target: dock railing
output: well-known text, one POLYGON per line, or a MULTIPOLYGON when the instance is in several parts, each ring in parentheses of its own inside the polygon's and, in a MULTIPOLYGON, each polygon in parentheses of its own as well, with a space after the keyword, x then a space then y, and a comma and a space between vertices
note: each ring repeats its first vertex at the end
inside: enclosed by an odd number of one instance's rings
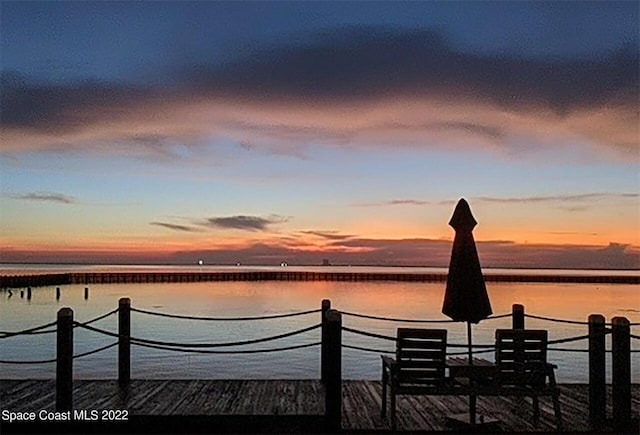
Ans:
MULTIPOLYGON (((153 312, 133 307, 129 298, 121 298, 118 308, 85 322, 74 321, 72 308, 60 308, 56 321, 20 331, 0 331, 0 340, 14 337, 56 333, 56 358, 45 360, 0 360, 1 364, 56 364, 56 409, 64 411, 73 409, 73 361, 118 346, 118 384, 125 389, 131 382, 131 345, 173 352, 207 354, 245 354, 278 352, 320 346, 320 377, 325 387, 325 407, 327 426, 330 430, 339 429, 341 416, 342 348, 382 354, 391 352, 384 349, 353 345, 343 341, 342 332, 394 342, 396 337, 349 327, 343 324, 343 318, 351 317, 376 321, 428 324, 454 323, 446 319, 409 319, 378 316, 332 309, 330 300, 323 300, 319 309, 271 315, 243 317, 204 317, 153 312), (150 316, 211 322, 269 320, 320 313, 320 323, 285 333, 253 339, 218 343, 193 343, 161 341, 131 336, 131 311, 150 316), (113 343, 79 354, 73 352, 74 328, 80 328, 116 339, 113 343), (305 333, 320 328, 322 341, 285 346, 257 349, 228 349, 235 347, 269 342, 305 333), (118 333, 91 326, 97 322, 118 313, 118 333)), ((585 326, 587 334, 548 341, 548 351, 589 353, 589 415, 592 425, 597 428, 606 421, 606 353, 612 353, 612 416, 615 429, 624 429, 631 420, 631 354, 640 350, 631 350, 631 340, 640 340, 640 336, 631 334, 631 327, 640 325, 622 317, 614 317, 609 324, 601 314, 592 314, 584 321, 546 317, 526 313, 523 305, 513 304, 511 313, 491 316, 486 321, 511 317, 513 329, 524 329, 526 318, 542 321, 585 326), (588 348, 564 348, 553 345, 588 340, 588 348), (611 333, 611 349, 606 349, 605 338, 611 333)), ((467 344, 448 343, 448 356, 466 355, 467 344)), ((476 354, 495 352, 495 344, 474 344, 472 352, 476 354)))

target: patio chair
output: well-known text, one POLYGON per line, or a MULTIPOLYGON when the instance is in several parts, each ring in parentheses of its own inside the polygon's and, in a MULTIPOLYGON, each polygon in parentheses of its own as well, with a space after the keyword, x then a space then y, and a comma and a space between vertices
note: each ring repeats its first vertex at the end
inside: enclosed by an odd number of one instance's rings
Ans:
POLYGON ((494 388, 497 395, 532 396, 534 411, 534 420, 538 421, 540 415, 539 402, 539 396, 551 396, 552 398, 557 428, 560 429, 562 425, 562 419, 559 400, 560 391, 556 383, 554 370, 557 366, 547 362, 547 352, 548 334, 545 330, 507 329, 498 329, 495 334, 496 340, 496 351, 495 358, 498 370, 495 382, 490 388, 494 388))
POLYGON ((396 359, 382 355, 382 406, 381 413, 382 417, 386 417, 387 399, 387 388, 390 394, 391 419, 392 427, 395 431, 396 425, 396 395, 432 395, 453 394, 451 390, 453 385, 445 375, 446 362, 447 330, 441 329, 431 329, 397 328, 396 359))

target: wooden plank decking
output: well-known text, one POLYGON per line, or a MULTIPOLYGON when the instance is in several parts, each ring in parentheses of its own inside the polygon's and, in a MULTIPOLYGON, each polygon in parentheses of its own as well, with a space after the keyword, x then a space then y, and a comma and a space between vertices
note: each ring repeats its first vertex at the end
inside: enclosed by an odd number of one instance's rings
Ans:
MULTIPOLYGON (((215 380, 134 380, 126 391, 119 388, 116 381, 74 381, 74 409, 101 410, 129 409, 129 422, 105 424, 85 423, 70 426, 63 423, 43 424, 26 423, 10 425, 3 423, 1 433, 74 432, 112 433, 147 432, 193 432, 224 433, 244 432, 271 433, 291 432, 321 433, 324 429, 324 389, 320 381, 310 380, 215 380)), ((452 432, 446 421, 447 414, 468 412, 468 398, 453 396, 398 396, 398 432, 452 432)), ((342 427, 345 433, 390 433, 389 420, 380 417, 381 385, 376 381, 343 381, 342 427)), ((555 431, 553 411, 550 399, 541 397, 541 418, 537 425, 533 424, 531 399, 493 397, 479 397, 477 411, 500 420, 497 430, 507 433, 545 433, 555 431)), ((0 384, 0 409, 18 412, 48 410, 55 410, 55 380, 2 380, 0 384)), ((613 433, 610 427, 591 428, 588 421, 588 385, 561 385, 561 403, 565 432, 613 433)), ((640 414, 640 384, 633 386, 632 412, 637 419, 640 414)))

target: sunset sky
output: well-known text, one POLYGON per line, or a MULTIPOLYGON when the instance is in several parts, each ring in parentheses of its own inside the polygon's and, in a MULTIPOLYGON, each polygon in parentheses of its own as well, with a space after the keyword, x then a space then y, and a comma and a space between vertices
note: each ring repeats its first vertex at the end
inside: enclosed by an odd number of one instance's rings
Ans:
POLYGON ((474 232, 483 266, 539 267, 640 268, 639 2, 526 1, 476 2, 1 2, 0 7, 1 72, 0 251, 2 262, 151 263, 264 264, 319 264, 324 257, 338 264, 447 265, 454 231, 447 224, 459 197, 467 198, 479 223, 474 232))

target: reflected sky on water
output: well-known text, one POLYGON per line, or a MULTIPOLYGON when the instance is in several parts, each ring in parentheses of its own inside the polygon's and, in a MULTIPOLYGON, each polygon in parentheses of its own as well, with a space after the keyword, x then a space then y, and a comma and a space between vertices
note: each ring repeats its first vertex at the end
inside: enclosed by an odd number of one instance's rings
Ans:
MULTIPOLYGON (((448 320, 440 313, 445 283, 363 282, 229 282, 90 285, 88 301, 84 299, 84 285, 61 286, 61 299, 57 301, 55 287, 34 288, 30 302, 15 289, 11 298, 6 290, 0 293, 0 331, 15 331, 53 321, 60 307, 72 307, 76 321, 86 321, 116 308, 120 297, 131 297, 133 307, 156 312, 196 316, 255 316, 303 311, 319 308, 322 299, 329 298, 334 308, 348 312, 395 318, 448 320)), ((132 377, 137 378, 272 378, 319 378, 319 346, 283 352, 246 355, 202 355, 177 353, 134 346, 132 350, 132 377)), ((524 304, 527 313, 548 317, 585 321, 590 313, 601 313, 608 321, 615 316, 625 316, 632 322, 640 322, 640 303, 637 285, 520 283, 487 283, 494 314, 509 313, 514 302, 524 304)), ((284 333, 320 323, 320 313, 274 320, 227 322, 211 322, 173 319, 132 312, 132 336, 179 343, 215 343, 251 339, 284 333)), ((0 342, 0 360, 43 360, 55 357, 55 334, 7 338, 0 342)), ((466 326, 462 322, 422 325, 380 321, 343 315, 343 325, 393 337, 399 326, 448 328, 450 343, 466 344, 466 326)), ((378 379, 381 370, 379 354, 349 349, 343 349, 343 377, 353 379, 378 379)), ((74 375, 78 378, 115 378, 117 374, 117 348, 74 361, 74 375)), ((548 359, 559 365, 557 375, 560 382, 587 382, 587 353, 551 351, 548 359)), ((3 378, 55 378, 55 364, 33 365, 0 365, 3 378)), ((586 334, 587 326, 556 323, 526 318, 527 328, 549 330, 550 340, 586 334)), ((486 320, 473 327, 474 344, 493 344, 495 328, 510 328, 511 318, 486 320)), ((91 350, 110 343, 116 339, 77 328, 75 332, 75 354, 91 350)), ((321 331, 315 330, 300 335, 249 347, 254 350, 318 342, 321 331)), ((393 342, 343 332, 343 343, 382 350, 393 351, 393 342)), ((117 331, 117 318, 115 314, 93 325, 111 331, 117 331)), ((640 355, 636 352, 632 357, 633 381, 639 382, 640 355)), ((552 346, 586 350, 587 340, 552 346)), ((640 342, 632 341, 632 348, 640 350, 640 342)), ((634 326, 631 333, 640 334, 640 327, 634 326)), ((493 359, 492 353, 485 353, 485 357, 493 359)))

